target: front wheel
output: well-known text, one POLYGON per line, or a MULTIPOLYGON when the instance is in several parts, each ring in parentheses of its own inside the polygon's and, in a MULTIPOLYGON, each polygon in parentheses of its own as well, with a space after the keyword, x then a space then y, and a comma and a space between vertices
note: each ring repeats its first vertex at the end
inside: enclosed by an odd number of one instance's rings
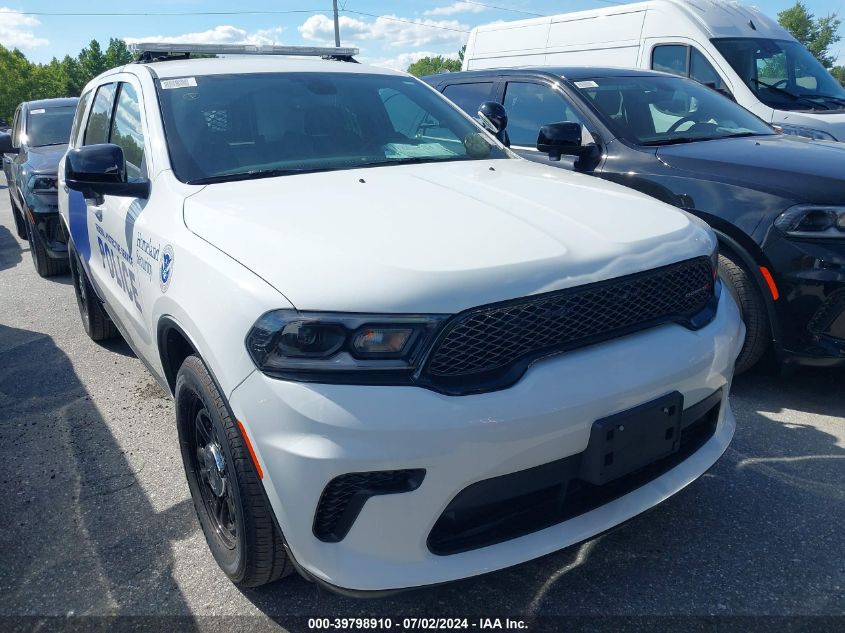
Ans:
POLYGON ((771 331, 765 299, 759 286, 752 276, 733 254, 719 253, 719 273, 727 289, 736 301, 746 328, 746 334, 742 349, 735 364, 735 374, 740 374, 749 369, 758 362, 766 351, 771 341, 771 331))
POLYGON ((9 195, 10 203, 15 224, 16 233, 19 238, 25 241, 30 240, 24 220, 14 201, 11 191, 9 189, 9 195))
POLYGON ((31 222, 25 219, 24 221, 30 247, 30 251, 35 269, 40 276, 45 278, 55 276, 67 272, 68 262, 64 257, 60 259, 51 257, 44 242, 41 235, 37 233, 37 228, 33 226, 31 222))
POLYGON ((254 587, 272 582, 293 572, 293 567, 285 551, 282 538, 273 520, 273 515, 240 430, 202 360, 193 354, 185 360, 176 376, 175 397, 178 430, 184 467, 195 509, 209 547, 217 563, 234 584, 244 587, 254 587))

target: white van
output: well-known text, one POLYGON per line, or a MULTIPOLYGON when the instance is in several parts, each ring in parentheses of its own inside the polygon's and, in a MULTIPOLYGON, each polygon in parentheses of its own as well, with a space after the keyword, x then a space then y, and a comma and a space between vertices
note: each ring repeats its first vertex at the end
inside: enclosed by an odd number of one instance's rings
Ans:
POLYGON ((788 133, 817 139, 845 141, 845 90, 803 46, 784 29, 757 9, 715 0, 652 0, 645 2, 477 27, 469 34, 462 70, 523 66, 610 66, 655 69, 690 77, 732 96, 739 104, 788 133))

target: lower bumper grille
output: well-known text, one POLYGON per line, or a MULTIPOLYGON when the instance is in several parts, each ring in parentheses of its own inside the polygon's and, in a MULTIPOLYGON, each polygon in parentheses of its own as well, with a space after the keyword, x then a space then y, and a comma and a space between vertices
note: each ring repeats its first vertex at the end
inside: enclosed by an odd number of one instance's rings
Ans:
POLYGON ((320 498, 314 520, 313 531, 316 537, 325 542, 339 542, 345 537, 367 500, 373 496, 409 492, 419 487, 425 475, 425 469, 406 469, 401 470, 362 472, 345 474, 332 479, 324 490, 320 498))
POLYGON ((678 450, 670 455, 630 474, 603 485, 594 485, 578 478, 582 453, 533 468, 475 483, 458 494, 441 515, 428 537, 428 550, 437 555, 448 555, 492 545, 538 531, 585 513, 624 495, 650 482, 679 464, 699 449, 714 435, 721 406, 722 391, 719 390, 703 401, 686 409, 684 413, 678 450))

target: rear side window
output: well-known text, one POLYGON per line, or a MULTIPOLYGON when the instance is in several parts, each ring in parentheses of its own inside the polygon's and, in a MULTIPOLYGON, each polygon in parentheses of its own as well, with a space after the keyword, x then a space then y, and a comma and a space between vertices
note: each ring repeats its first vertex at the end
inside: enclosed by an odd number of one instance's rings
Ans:
POLYGON ((109 141, 123 148, 129 182, 144 176, 144 137, 142 125, 139 99, 133 85, 126 83, 121 83, 110 134, 109 141))
POLYGON ((90 101, 92 94, 91 90, 82 95, 78 103, 71 130, 70 139, 71 146, 75 146, 77 142, 84 115, 90 101))
POLYGON ((100 86, 97 90, 93 105, 86 129, 84 139, 84 145, 108 143, 111 117, 115 94, 116 85, 112 83, 100 86))
POLYGON ((475 117, 482 103, 491 99, 491 95, 493 86, 493 82, 480 82, 476 83, 467 83, 453 84, 448 86, 443 90, 443 94, 465 112, 471 116, 475 117))

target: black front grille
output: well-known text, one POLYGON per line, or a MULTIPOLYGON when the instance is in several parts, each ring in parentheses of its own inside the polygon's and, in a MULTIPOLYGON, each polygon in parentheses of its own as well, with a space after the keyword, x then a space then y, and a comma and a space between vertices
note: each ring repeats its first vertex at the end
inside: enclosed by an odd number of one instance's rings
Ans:
POLYGON ((423 377, 436 384, 459 384, 464 387, 506 374, 522 363, 521 376, 525 362, 545 354, 582 346, 669 321, 680 321, 692 327, 701 327, 691 317, 713 306, 714 276, 709 259, 702 257, 632 275, 568 289, 476 308, 454 317, 436 343, 423 370, 423 377))
POLYGON ((338 542, 344 538, 354 522, 367 499, 372 496, 408 492, 417 489, 424 478, 425 470, 420 469, 396 470, 350 473, 339 476, 331 480, 324 490, 320 498, 314 520, 313 533, 321 540, 327 542, 338 542))

